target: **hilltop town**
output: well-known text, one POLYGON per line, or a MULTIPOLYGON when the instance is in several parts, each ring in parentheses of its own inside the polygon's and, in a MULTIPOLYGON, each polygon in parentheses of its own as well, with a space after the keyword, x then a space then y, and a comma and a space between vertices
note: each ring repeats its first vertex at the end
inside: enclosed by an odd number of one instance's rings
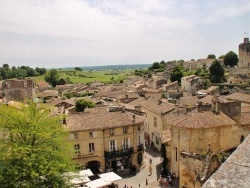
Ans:
MULTIPOLYGON (((31 79, 22 79, 18 80, 12 79, 1 81, 0 92, 2 104, 11 104, 15 102, 23 102, 30 100, 43 103, 52 108, 54 114, 65 114, 62 124, 68 131, 68 140, 74 151, 73 159, 76 163, 75 170, 91 169, 93 173, 114 172, 122 176, 135 168, 135 172, 139 173, 152 165, 145 156, 147 148, 152 152, 161 157, 161 170, 156 179, 152 180, 148 183, 156 183, 160 186, 162 179, 171 176, 177 183, 173 185, 183 188, 196 187, 218 187, 211 182, 219 171, 228 183, 234 183, 233 179, 225 175, 226 171, 220 171, 220 166, 230 164, 226 162, 236 149, 244 160, 244 152, 249 153, 249 149, 238 151, 237 147, 244 148, 244 144, 249 142, 250 122, 250 46, 249 38, 244 38, 243 43, 239 44, 239 61, 237 66, 225 66, 222 58, 218 60, 225 70, 224 82, 205 85, 206 76, 195 74, 184 76, 178 81, 171 82, 171 73, 175 67, 180 66, 187 72, 195 72, 199 69, 207 72, 216 59, 210 58, 187 61, 174 61, 166 63, 162 73, 151 69, 150 76, 130 75, 123 82, 115 84, 105 84, 97 81, 87 85, 83 83, 59 85, 53 86, 45 82, 36 83, 31 79), (82 109, 78 108, 78 100, 89 101, 82 109), (67 98, 66 93, 71 96, 67 98)), ((154 174, 157 170, 155 164, 152 164, 154 174)), ((249 163, 244 173, 250 172, 249 163)), ((239 169, 231 173, 242 173, 239 169)), ((245 187, 243 182, 239 187, 245 187)), ((248 176, 246 182, 250 180, 248 176)))

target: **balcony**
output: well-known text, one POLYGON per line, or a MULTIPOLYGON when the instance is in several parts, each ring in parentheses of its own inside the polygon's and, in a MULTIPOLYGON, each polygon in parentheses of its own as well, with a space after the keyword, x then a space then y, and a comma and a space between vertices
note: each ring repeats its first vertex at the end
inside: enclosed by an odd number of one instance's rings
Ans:
POLYGON ((144 145, 143 144, 139 144, 141 145, 137 146, 137 151, 139 152, 144 150, 144 145))
POLYGON ((123 150, 116 150, 109 152, 110 151, 105 151, 104 153, 105 159, 110 159, 122 157, 126 156, 130 156, 129 157, 133 154, 134 154, 134 152, 133 147, 130 147, 130 148, 123 150))

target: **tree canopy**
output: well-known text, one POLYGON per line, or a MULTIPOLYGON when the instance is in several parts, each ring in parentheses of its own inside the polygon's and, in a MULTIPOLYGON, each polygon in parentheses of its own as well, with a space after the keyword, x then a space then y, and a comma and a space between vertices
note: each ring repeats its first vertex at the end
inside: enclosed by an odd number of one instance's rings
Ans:
POLYGON ((216 56, 213 54, 209 54, 207 57, 207 59, 216 59, 216 56))
POLYGON ((179 66, 175 66, 177 67, 174 67, 171 73, 170 78, 171 82, 178 81, 180 84, 181 80, 181 79, 184 75, 182 68, 179 66))
POLYGON ((237 65, 238 61, 239 61, 238 56, 237 54, 231 51, 227 53, 224 57, 224 62, 225 66, 231 66, 229 67, 237 65))
POLYGON ((0 159, 1 163, 0 168, 0 182, 1 188, 6 188, 11 187, 15 188, 19 187, 26 188, 32 188, 39 187, 43 188, 52 187, 66 187, 67 182, 61 174, 70 170, 73 153, 65 140, 68 134, 63 128, 60 122, 62 122, 62 117, 58 116, 52 115, 51 110, 41 104, 32 103, 28 105, 23 105, 21 103, 15 106, 0 105, 0 129, 3 133, 3 135, 0 139, 0 159))
POLYGON ((56 69, 51 69, 50 72, 49 70, 45 76, 45 81, 52 85, 54 87, 56 86, 59 80, 59 75, 56 69))
POLYGON ((210 79, 212 83, 219 83, 221 82, 223 77, 224 77, 224 72, 225 72, 222 65, 220 64, 218 60, 215 60, 212 64, 210 68, 209 67, 210 75, 210 79))
POLYGON ((80 99, 78 100, 77 100, 75 104, 75 108, 77 112, 82 112, 84 111, 86 107, 91 108, 95 107, 95 104, 91 101, 84 99, 80 99))

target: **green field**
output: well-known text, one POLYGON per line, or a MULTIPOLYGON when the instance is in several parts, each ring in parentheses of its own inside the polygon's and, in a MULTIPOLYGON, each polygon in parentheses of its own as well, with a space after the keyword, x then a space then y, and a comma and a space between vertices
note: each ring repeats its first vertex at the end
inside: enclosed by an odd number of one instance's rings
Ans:
MULTIPOLYGON (((97 81, 97 82, 110 83, 119 83, 121 79, 122 80, 123 80, 130 75, 134 73, 134 69, 127 69, 113 70, 109 69, 111 70, 85 70, 81 71, 69 70, 58 70, 59 77, 64 79, 68 77, 74 83, 83 83, 85 84, 97 81)), ((34 80, 36 82, 44 81, 44 74, 43 76, 29 77, 29 78, 34 80)))

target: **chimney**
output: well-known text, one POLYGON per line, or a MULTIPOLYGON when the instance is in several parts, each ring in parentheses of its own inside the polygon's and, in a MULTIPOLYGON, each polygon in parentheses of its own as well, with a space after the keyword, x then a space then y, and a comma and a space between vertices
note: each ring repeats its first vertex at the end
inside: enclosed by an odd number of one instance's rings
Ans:
POLYGON ((244 38, 244 44, 248 44, 249 42, 249 38, 244 38))
POLYGON ((126 112, 125 111, 125 106, 122 106, 122 113, 126 112))
POLYGON ((197 112, 201 112, 202 110, 202 101, 198 101, 197 104, 197 112))
POLYGON ((131 121, 135 122, 135 115, 133 113, 133 120, 131 121))

